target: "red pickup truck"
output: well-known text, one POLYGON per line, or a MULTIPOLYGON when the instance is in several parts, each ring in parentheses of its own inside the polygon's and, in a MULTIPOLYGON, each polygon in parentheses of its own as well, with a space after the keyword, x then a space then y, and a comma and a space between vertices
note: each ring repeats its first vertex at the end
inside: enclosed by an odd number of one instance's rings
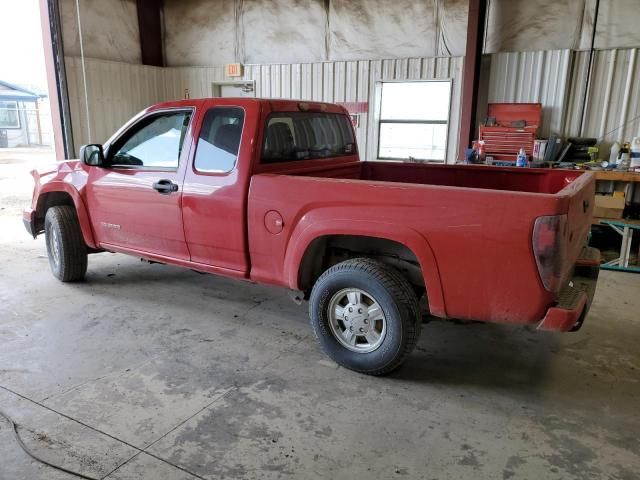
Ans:
POLYGON ((593 213, 594 179, 591 174, 575 171, 360 161, 348 112, 340 106, 323 103, 241 98, 216 98, 163 103, 147 108, 124 126, 103 145, 93 144, 82 147, 79 160, 65 161, 45 173, 33 172, 35 183, 31 208, 24 212, 24 224, 33 237, 44 232, 51 269, 60 281, 79 281, 86 275, 88 254, 102 251, 119 252, 209 273, 284 286, 310 302, 311 324, 325 352, 342 366, 368 374, 384 374, 399 366, 417 343, 424 314, 447 318, 530 325, 547 330, 569 331, 579 328, 590 306, 599 269, 599 251, 585 246, 593 213))

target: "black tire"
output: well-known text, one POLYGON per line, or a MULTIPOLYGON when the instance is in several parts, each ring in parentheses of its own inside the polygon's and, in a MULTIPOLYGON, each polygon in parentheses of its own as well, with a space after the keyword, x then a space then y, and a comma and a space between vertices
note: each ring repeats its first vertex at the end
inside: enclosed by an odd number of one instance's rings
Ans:
POLYGON ((322 274, 313 287, 310 298, 310 318, 311 324, 324 352, 341 366, 362 373, 372 375, 384 375, 399 367, 414 348, 419 338, 422 323, 416 296, 409 282, 395 269, 383 263, 367 258, 355 258, 335 265, 322 274), (386 333, 381 343, 375 350, 364 353, 350 350, 340 343, 329 324, 330 320, 329 311, 331 300, 338 292, 351 288, 361 289, 368 294, 380 305, 386 319, 386 333))
POLYGON ((63 282, 79 281, 84 279, 87 269, 88 254, 75 209, 70 206, 56 206, 48 209, 45 218, 45 237, 50 267, 54 276, 63 282))

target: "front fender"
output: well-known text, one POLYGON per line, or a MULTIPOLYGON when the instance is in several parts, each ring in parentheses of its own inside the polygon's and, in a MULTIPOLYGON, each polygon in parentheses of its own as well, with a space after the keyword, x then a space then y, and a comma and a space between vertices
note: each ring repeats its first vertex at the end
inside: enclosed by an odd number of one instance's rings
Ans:
MULTIPOLYGON (((72 198, 77 214, 84 240, 87 246, 91 248, 96 248, 96 245, 89 216, 85 203, 79 191, 71 184, 64 181, 57 181, 53 180, 41 185, 38 194, 38 204, 43 195, 54 192, 65 192, 72 198)), ((44 217, 44 212, 41 213, 44 217)))
POLYGON ((325 236, 334 235, 353 235, 379 238, 394 241, 403 245, 410 249, 419 261, 426 287, 430 311, 433 316, 446 317, 446 312, 439 272, 435 256, 426 238, 416 231, 409 227, 380 221, 354 220, 343 222, 337 219, 325 220, 315 220, 312 215, 305 215, 302 221, 297 225, 290 238, 286 252, 284 264, 284 274, 291 289, 299 289, 299 270, 304 254, 315 239, 325 236))

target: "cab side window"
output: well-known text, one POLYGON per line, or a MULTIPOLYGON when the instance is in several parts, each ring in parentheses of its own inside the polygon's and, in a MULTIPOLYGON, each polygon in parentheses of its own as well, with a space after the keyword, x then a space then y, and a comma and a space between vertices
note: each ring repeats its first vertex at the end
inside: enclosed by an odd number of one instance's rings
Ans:
POLYGON ((177 111, 175 112, 165 112, 150 116, 140 121, 115 144, 116 149, 111 158, 111 165, 115 167, 149 167, 173 169, 177 169, 185 135, 187 131, 192 111, 177 111))
POLYGON ((195 153, 194 166, 198 172, 213 173, 225 173, 231 171, 236 164, 244 121, 244 110, 238 107, 214 107, 207 111, 204 117, 195 153))

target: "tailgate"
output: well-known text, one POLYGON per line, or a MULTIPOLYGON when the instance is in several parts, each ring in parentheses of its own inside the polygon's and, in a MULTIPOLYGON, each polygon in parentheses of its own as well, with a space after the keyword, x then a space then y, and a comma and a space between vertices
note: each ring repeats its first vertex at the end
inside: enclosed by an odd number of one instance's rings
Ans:
POLYGON ((586 244, 587 239, 591 226, 594 206, 595 184, 595 176, 591 173, 585 172, 557 194, 568 198, 568 202, 566 232, 562 239, 565 243, 563 250, 566 254, 563 262, 562 273, 562 278, 566 280, 571 274, 576 261, 586 244))

